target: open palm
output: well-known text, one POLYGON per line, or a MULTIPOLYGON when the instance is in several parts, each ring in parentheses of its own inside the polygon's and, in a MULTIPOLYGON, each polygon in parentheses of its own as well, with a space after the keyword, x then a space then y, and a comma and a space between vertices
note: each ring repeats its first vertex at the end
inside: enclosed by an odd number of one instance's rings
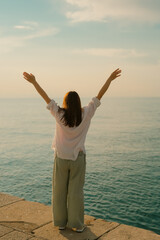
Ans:
POLYGON ((119 68, 117 69, 110 75, 110 79, 113 80, 122 75, 120 74, 121 72, 121 70, 119 68))
POLYGON ((29 74, 26 72, 23 73, 24 79, 26 79, 28 82, 33 83, 35 82, 35 76, 33 74, 29 74))

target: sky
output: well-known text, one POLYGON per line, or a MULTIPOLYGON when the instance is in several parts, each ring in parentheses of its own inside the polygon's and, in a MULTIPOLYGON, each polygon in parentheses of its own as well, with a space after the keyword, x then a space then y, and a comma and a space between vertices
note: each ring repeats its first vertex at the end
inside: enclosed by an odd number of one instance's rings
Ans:
POLYGON ((46 92, 50 98, 61 97, 67 92, 73 90, 77 91, 82 97, 89 97, 96 96, 102 86, 113 71, 117 68, 122 69, 122 75, 111 83, 105 97, 160 97, 160 0, 48 0, 0 0, 0 67, 1 71, 0 88, 0 98, 37 98, 39 96, 33 86, 24 79, 22 75, 24 71, 34 74, 37 81, 46 92))

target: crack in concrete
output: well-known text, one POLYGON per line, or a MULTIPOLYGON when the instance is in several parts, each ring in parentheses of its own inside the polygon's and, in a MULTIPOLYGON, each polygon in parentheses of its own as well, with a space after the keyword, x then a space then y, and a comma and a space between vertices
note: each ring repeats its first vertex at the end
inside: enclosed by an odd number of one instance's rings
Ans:
POLYGON ((122 224, 118 224, 118 225, 108 230, 98 237, 99 238, 97 238, 93 240, 97 240, 105 234, 106 234, 114 230, 122 224))
MULTIPOLYGON (((11 227, 8 227, 7 225, 7 227, 12 229, 13 230, 9 232, 0 237, 1 240, 1 237, 5 236, 11 233, 12 232, 16 231, 22 233, 23 233, 27 235, 31 238, 32 237, 33 237, 35 236, 29 233, 27 233, 22 230, 15 229, 11 227)), ((4 226, 4 225, 3 224, 3 226, 4 226)))
POLYGON ((17 202, 24 201, 26 199, 19 199, 21 200, 17 200, 13 202, 5 204, 5 205, 0 206, 0 208, 13 204, 17 202))
POLYGON ((34 231, 38 229, 39 228, 40 228, 50 223, 52 223, 52 221, 50 221, 48 222, 43 224, 39 226, 38 226, 31 231, 31 233, 35 234, 34 233, 34 231))
MULTIPOLYGON (((33 227, 32 231, 28 232, 30 231, 21 230, 12 226, 6 226, 5 223, 21 223, 26 224, 24 223, 28 224, 32 224, 34 223, 23 221, 0 221, 0 225, 1 225, 8 228, 12 229, 11 233, 13 231, 15 231, 22 232, 32 237, 36 237, 35 232, 34 234, 34 230, 35 230, 48 224, 52 222, 53 221, 50 221, 34 228, 33 227)), ((38 238, 41 238, 42 240, 46 240, 48 239, 38 236, 38 238)), ((11 232, 5 234, 5 235, 10 233, 11 232)), ((1 235, 0 239, 2 237, 1 235)))
MULTIPOLYGON (((8 228, 12 229, 13 230, 9 232, 3 235, 3 236, 9 234, 14 231, 17 231, 25 234, 29 236, 33 237, 35 236, 31 233, 33 232, 26 232, 25 230, 21 230, 13 227, 14 226, 7 226, 4 224, 2 223, 27 223, 31 224, 29 222, 21 221, 0 221, 0 225, 1 225, 8 228)), ((2 237, 1 235, 0 239, 2 237)))
POLYGON ((34 224, 34 223, 23 221, 0 221, 0 224, 3 225, 3 223, 21 223, 34 224))
MULTIPOLYGON (((16 229, 11 227, 8 227, 7 225, 7 228, 9 228, 13 230, 11 231, 6 233, 1 236, 0 235, 0 239, 5 236, 11 233, 12 232, 16 231, 22 233, 26 234, 29 238, 26 239, 31 239, 32 240, 33 239, 34 240, 34 238, 38 238, 44 240, 49 240, 40 236, 36 236, 31 233, 26 233, 25 231, 16 229)), ((6 225, 1 224, 0 225, 5 226, 6 225)), ((19 222, 20 221, 16 221, 14 222, 19 222)), ((11 221, 13 222, 15 221, 11 221)))
MULTIPOLYGON (((13 228, 9 227, 8 228, 12 229, 12 231, 5 233, 2 236, 0 236, 0 238, 14 231, 14 230, 13 228)), ((3 224, 0 224, 1 225, 4 226, 3 224)), ((6 226, 5 226, 6 227, 6 226)))

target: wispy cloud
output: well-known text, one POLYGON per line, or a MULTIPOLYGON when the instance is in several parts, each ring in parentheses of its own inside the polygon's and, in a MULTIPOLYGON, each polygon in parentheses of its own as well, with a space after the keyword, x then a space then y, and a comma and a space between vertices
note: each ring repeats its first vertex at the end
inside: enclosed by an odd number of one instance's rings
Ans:
POLYGON ((54 27, 48 27, 42 26, 44 27, 39 26, 39 24, 35 22, 24 22, 24 24, 22 25, 17 25, 13 26, 14 32, 14 33, 15 34, 4 37, 4 33, 2 38, 0 35, 0 52, 3 53, 9 52, 16 48, 25 46, 27 43, 27 41, 38 38, 50 36, 57 34, 59 31, 60 30, 54 27))
POLYGON ((57 28, 51 27, 50 28, 42 29, 32 34, 29 34, 23 37, 22 36, 22 40, 27 40, 36 38, 45 37, 57 34, 59 31, 57 28))
POLYGON ((76 0, 65 0, 65 2, 67 2, 71 8, 72 9, 66 12, 66 17, 72 21, 73 22, 95 21, 99 21, 101 22, 103 21, 118 20, 120 19, 125 21, 140 22, 155 23, 159 23, 160 21, 160 1, 158 0, 120 0, 116 1, 110 0, 80 0, 82 1, 76 0))
POLYGON ((89 48, 85 49, 75 49, 72 51, 74 54, 87 55, 97 56, 104 57, 110 57, 127 58, 131 58, 129 57, 140 58, 148 56, 146 55, 148 54, 141 52, 136 51, 138 50, 132 49, 114 48, 89 48))
POLYGON ((14 26, 15 29, 20 29, 24 30, 22 29, 27 30, 25 29, 29 30, 33 30, 33 28, 29 26, 19 25, 14 26))
POLYGON ((36 22, 30 21, 27 21, 23 22, 23 25, 15 25, 14 27, 15 29, 26 30, 34 30, 38 28, 39 24, 36 22))

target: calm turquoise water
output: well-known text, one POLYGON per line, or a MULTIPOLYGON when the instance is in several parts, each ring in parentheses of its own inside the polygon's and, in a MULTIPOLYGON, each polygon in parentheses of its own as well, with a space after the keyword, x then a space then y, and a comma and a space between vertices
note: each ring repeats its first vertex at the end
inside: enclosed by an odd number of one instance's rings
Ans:
MULTIPOLYGON (((160 234, 160 125, 159 121, 160 117, 160 98, 107 98, 102 100, 102 104, 98 109, 92 121, 86 142, 87 158, 87 168, 85 186, 84 190, 85 194, 85 214, 93 215, 95 217, 148 229, 160 234)), ((52 186, 53 154, 51 147, 55 126, 55 122, 42 99, 0 99, 0 140, 1 144, 0 155, 0 191, 12 194, 32 201, 36 201, 50 205, 51 203, 52 186)), ((82 103, 85 104, 90 100, 82 98, 82 103)), ((60 105, 63 99, 56 99, 60 105)))

